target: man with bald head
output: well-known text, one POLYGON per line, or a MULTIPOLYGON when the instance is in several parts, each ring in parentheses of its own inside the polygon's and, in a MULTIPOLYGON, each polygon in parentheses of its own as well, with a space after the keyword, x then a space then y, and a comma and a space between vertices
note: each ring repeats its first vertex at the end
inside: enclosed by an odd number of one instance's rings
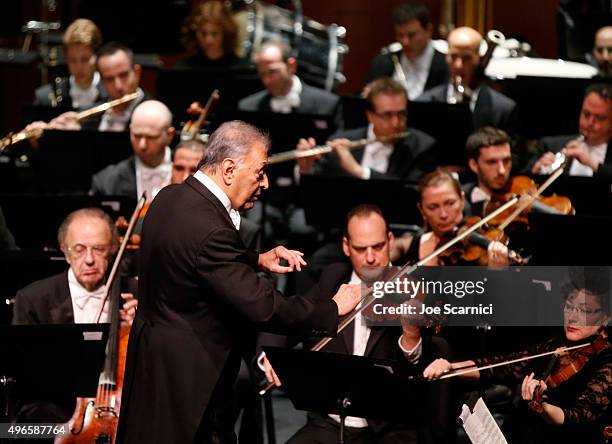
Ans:
POLYGON ((92 185, 92 193, 102 195, 118 195, 138 198, 143 191, 147 191, 147 199, 151 200, 162 188, 170 183, 172 170, 171 153, 169 146, 175 134, 175 130, 172 126, 172 114, 164 104, 155 100, 149 100, 138 105, 134 111, 130 125, 130 138, 134 155, 114 165, 110 165, 93 176, 92 185))
POLYGON ((485 126, 491 126, 503 130, 509 134, 513 141, 513 165, 517 168, 521 160, 519 144, 520 132, 521 127, 516 103, 511 99, 489 87, 483 81, 479 66, 481 59, 479 51, 483 39, 481 34, 473 28, 465 27, 459 27, 448 34, 448 52, 446 58, 450 73, 450 79, 447 84, 435 87, 427 91, 416 100, 425 102, 454 103, 467 103, 472 113, 472 123, 474 131, 485 126), (465 89, 465 94, 459 94, 456 84, 461 84, 465 89))
POLYGON ((297 69, 297 61, 288 45, 281 41, 272 40, 263 44, 255 56, 255 62, 259 76, 266 90, 264 90, 244 98, 238 104, 239 109, 243 111, 269 111, 287 114, 293 113, 330 116, 337 117, 339 108, 339 97, 324 90, 307 85, 296 75, 297 69))
POLYGON ((593 56, 599 69, 599 74, 601 77, 610 78, 612 77, 612 26, 604 26, 598 30, 595 36, 595 39, 593 51, 593 56))

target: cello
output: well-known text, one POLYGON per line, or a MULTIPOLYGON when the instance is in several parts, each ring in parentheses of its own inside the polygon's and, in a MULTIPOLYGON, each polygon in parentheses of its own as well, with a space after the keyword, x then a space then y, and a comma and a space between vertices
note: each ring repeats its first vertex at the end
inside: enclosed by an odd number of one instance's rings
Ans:
POLYGON ((119 311, 121 298, 119 282, 115 280, 121 260, 126 249, 137 220, 146 200, 144 192, 133 214, 106 283, 106 291, 97 313, 96 322, 99 322, 107 300, 109 300, 109 315, 110 327, 103 372, 100 378, 95 398, 77 398, 75 410, 71 418, 65 425, 70 432, 55 438, 55 444, 74 444, 88 442, 99 444, 110 444, 114 442, 116 433, 120 409, 122 388, 130 326, 120 322, 119 311))

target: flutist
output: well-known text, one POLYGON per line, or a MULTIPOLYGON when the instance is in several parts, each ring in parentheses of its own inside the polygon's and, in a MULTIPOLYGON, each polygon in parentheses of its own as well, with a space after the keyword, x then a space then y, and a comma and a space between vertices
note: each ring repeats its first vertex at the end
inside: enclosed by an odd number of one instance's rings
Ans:
POLYGON ((537 151, 528 164, 524 171, 536 174, 543 174, 550 173, 551 166, 555 160, 560 155, 564 156, 569 163, 566 168, 566 174, 577 176, 612 176, 612 149, 609 144, 612 139, 612 86, 604 84, 595 84, 588 87, 585 93, 579 119, 579 134, 545 137, 540 140, 537 151))
MULTIPOLYGON (((315 156, 296 160, 299 174, 322 174, 334 176, 350 176, 363 179, 398 179, 410 181, 418 181, 420 177, 434 168, 433 151, 435 140, 421 131, 406 127, 408 101, 405 89, 397 82, 384 77, 372 82, 366 87, 368 91, 366 116, 369 123, 366 127, 337 132, 327 144, 333 148, 333 152, 325 156, 315 156), (382 139, 353 150, 349 148, 351 140, 364 139, 382 139), (399 134, 403 136, 393 141, 388 139, 399 134)), ((306 150, 315 147, 314 138, 300 140, 297 150, 306 150)))

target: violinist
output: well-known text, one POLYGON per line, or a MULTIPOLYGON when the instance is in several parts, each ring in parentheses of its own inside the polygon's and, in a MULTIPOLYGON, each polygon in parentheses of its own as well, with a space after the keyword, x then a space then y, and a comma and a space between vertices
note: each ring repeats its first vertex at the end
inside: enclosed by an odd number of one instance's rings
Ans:
POLYGON ((537 151, 527 165, 525 171, 534 174, 543 174, 546 170, 555 160, 555 154, 562 153, 570 162, 564 173, 574 176, 589 176, 612 177, 612 86, 607 84, 593 84, 586 89, 579 118, 579 134, 547 137, 542 138, 539 143, 537 151))
MULTIPOLYGON (((70 267, 62 273, 33 283, 17 292, 12 323, 18 325, 88 323, 95 322, 95 317, 105 291, 105 279, 111 258, 118 248, 118 236, 114 223, 105 212, 97 208, 85 208, 73 212, 66 217, 58 231, 58 243, 70 267)), ((70 418, 74 409, 74 399, 52 402, 36 402, 22 405, 17 416, 19 422, 37 421, 62 422, 70 418)), ((130 324, 134 318, 137 302, 132 293, 121 293, 124 301, 120 314, 122 322, 130 324)), ((108 322, 108 305, 107 303, 101 317, 101 322, 108 322)))
POLYGON ((579 442, 592 443, 604 442, 602 435, 603 426, 610 424, 610 399, 612 387, 612 349, 606 330, 610 318, 610 284, 609 267, 574 269, 574 277, 562 287, 565 297, 563 306, 564 334, 550 339, 527 350, 499 358, 485 358, 473 361, 451 363, 442 359, 434 361, 423 373, 426 378, 434 379, 462 367, 479 366, 554 350, 560 346, 571 346, 584 343, 591 343, 588 347, 573 350, 554 358, 542 358, 540 362, 543 373, 533 371, 530 361, 523 361, 482 371, 477 370, 465 373, 466 378, 489 378, 522 381, 520 389, 524 409, 518 410, 515 424, 508 433, 514 435, 513 443, 575 443, 579 442))
POLYGON ((502 130, 491 127, 483 127, 471 134, 467 140, 466 147, 469 169, 476 174, 476 183, 469 183, 463 186, 469 208, 471 214, 484 217, 486 208, 492 197, 506 192, 512 166, 512 160, 510 143, 512 139, 502 130))
MULTIPOLYGON (((439 171, 435 171, 423 177, 418 187, 419 200, 417 204, 424 221, 424 230, 414 236, 404 235, 396 240, 396 246, 392 255, 392 261, 402 264, 408 262, 415 263, 435 250, 440 244, 454 236, 457 228, 461 225, 464 218, 464 195, 459 184, 450 174, 439 171)), ((508 248, 499 241, 491 241, 488 246, 486 252, 487 261, 489 266, 501 266, 508 265, 508 248)), ((440 265, 439 258, 434 258, 427 265, 440 265)))
POLYGON ((170 183, 172 171, 171 156, 171 151, 168 145, 172 142, 175 132, 172 122, 172 115, 170 111, 163 103, 153 100, 148 100, 136 107, 130 126, 130 140, 134 154, 118 163, 107 167, 94 175, 92 179, 92 193, 99 195, 119 195, 137 198, 146 190, 149 201, 156 196, 159 190, 170 183))

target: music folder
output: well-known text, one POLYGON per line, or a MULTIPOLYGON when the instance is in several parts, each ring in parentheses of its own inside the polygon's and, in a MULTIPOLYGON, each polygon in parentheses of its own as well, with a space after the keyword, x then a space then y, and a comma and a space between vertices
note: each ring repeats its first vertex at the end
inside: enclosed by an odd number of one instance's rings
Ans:
POLYGON ((264 346, 265 353, 280 379, 285 390, 296 409, 301 410, 383 420, 406 422, 420 417, 418 411, 419 407, 417 385, 395 361, 324 352, 320 352, 264 346))

